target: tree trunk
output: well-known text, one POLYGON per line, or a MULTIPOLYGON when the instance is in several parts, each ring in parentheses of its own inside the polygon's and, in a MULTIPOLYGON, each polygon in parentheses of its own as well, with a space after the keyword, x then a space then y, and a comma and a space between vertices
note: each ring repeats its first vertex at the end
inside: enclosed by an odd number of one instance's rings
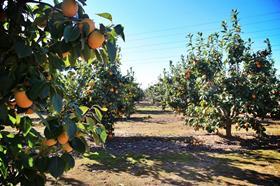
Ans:
POLYGON ((227 122, 226 125, 226 137, 232 137, 232 133, 231 130, 232 126, 231 122, 227 122))

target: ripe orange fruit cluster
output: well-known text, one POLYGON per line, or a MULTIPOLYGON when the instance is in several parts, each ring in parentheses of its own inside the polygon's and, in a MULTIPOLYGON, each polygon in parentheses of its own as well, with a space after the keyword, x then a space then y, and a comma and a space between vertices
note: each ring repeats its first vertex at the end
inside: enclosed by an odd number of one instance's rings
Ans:
POLYGON ((63 133, 59 135, 57 139, 60 144, 62 144, 62 145, 67 143, 69 139, 69 137, 67 133, 65 132, 63 132, 63 133))
MULTIPOLYGON (((93 49, 96 49, 101 47, 105 40, 105 36, 103 34, 96 30, 95 24, 92 19, 86 18, 79 23, 77 24, 81 32, 83 29, 84 24, 88 24, 89 26, 89 33, 90 33, 87 40, 89 47, 93 49)), ((65 17, 74 17, 78 12, 79 7, 77 2, 74 0, 63 0, 62 7, 62 11, 65 17)))
POLYGON ((43 144, 47 145, 49 147, 53 146, 57 144, 57 142, 62 145, 62 149, 67 152, 69 153, 69 152, 73 151, 73 149, 69 143, 69 137, 67 133, 67 132, 64 131, 64 132, 57 137, 57 139, 48 139, 43 141, 43 144))

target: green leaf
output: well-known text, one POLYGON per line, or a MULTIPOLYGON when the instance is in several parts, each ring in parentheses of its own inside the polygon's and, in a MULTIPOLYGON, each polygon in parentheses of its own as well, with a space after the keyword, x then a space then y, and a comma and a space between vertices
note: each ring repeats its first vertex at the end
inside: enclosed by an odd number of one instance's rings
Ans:
POLYGON ((106 52, 104 51, 106 50, 100 49, 101 56, 102 56, 101 60, 98 60, 101 62, 108 63, 108 59, 109 60, 106 52))
POLYGON ((5 165, 2 159, 0 157, 0 172, 4 179, 7 178, 8 174, 8 169, 5 165))
POLYGON ((59 1, 57 0, 53 0, 54 4, 57 5, 59 4, 59 1))
POLYGON ((27 184, 27 185, 34 186, 44 186, 46 181, 44 176, 43 175, 34 173, 32 176, 32 179, 29 180, 27 184))
POLYGON ((86 146, 82 140, 76 137, 72 139, 70 143, 74 150, 82 154, 85 153, 86 149, 86 146))
MULTIPOLYGON (((0 75, 0 94, 4 95, 9 94, 11 89, 13 88, 15 83, 14 81, 15 81, 13 77, 12 77, 7 73, 1 72, 0 75)), ((16 64, 16 60, 12 63, 15 64, 16 64)))
POLYGON ((103 116, 102 115, 102 114, 98 108, 94 108, 96 116, 98 117, 99 121, 101 121, 103 116))
POLYGON ((18 155, 20 156, 19 157, 24 167, 27 168, 33 167, 33 158, 28 156, 27 154, 22 153, 18 155))
POLYGON ((85 127, 83 123, 78 123, 77 126, 79 129, 84 130, 85 130, 85 127))
POLYGON ((103 130, 100 135, 100 137, 103 143, 105 143, 107 138, 107 134, 106 130, 103 130))
POLYGON ((86 23, 80 23, 84 25, 83 26, 82 29, 83 27, 82 31, 84 36, 88 36, 90 34, 89 31, 90 28, 88 24, 86 23))
POLYGON ((74 108, 76 116, 77 117, 80 119, 82 117, 83 113, 81 109, 77 106, 75 104, 74 108))
POLYGON ((0 119, 4 121, 7 121, 8 117, 8 112, 7 107, 3 104, 1 105, 0 106, 0 119))
POLYGON ((26 137, 30 131, 32 127, 32 120, 28 117, 23 117, 21 120, 22 129, 24 137, 26 137))
POLYGON ((90 125, 95 125, 96 124, 95 120, 91 119, 93 118, 87 117, 86 118, 86 122, 90 125))
POLYGON ((20 58, 28 57, 28 56, 32 55, 32 49, 31 47, 26 45, 24 41, 20 40, 18 40, 15 44, 15 48, 17 56, 20 58))
POLYGON ((46 84, 45 85, 44 81, 37 81, 37 82, 33 84, 31 89, 27 92, 28 96, 31 100, 36 100, 40 95, 44 89, 46 84))
POLYGON ((69 25, 64 28, 64 32, 63 35, 66 43, 71 42, 77 40, 80 36, 80 29, 79 31, 78 27, 74 26, 74 27, 71 25, 69 25))
POLYGON ((61 112, 63 106, 62 97, 58 94, 57 93, 53 95, 52 98, 52 103, 54 107, 55 111, 60 112, 61 112))
POLYGON ((112 21, 112 15, 108 13, 98 13, 100 14, 96 14, 101 17, 109 20, 112 21))
POLYGON ((83 116, 89 109, 89 108, 85 106, 80 106, 79 108, 81 109, 83 116))
POLYGON ((94 142, 98 145, 100 145, 101 144, 100 137, 98 134, 97 135, 95 130, 92 134, 93 139, 94 137, 94 142))
POLYGON ((123 41, 125 41, 124 28, 122 25, 116 25, 114 28, 115 32, 122 37, 123 41))
POLYGON ((47 60, 46 54, 42 54, 37 52, 34 52, 35 61, 39 64, 42 64, 48 61, 47 60))
POLYGON ((99 32, 103 34, 106 34, 106 27, 102 24, 100 24, 99 27, 99 32))
POLYGON ((71 169, 75 166, 75 161, 73 157, 69 154, 67 153, 65 153, 60 157, 64 160, 65 164, 65 170, 67 171, 71 169))
POLYGON ((73 120, 67 119, 66 120, 66 130, 70 140, 72 140, 74 138, 77 131, 77 127, 75 123, 76 122, 71 121, 73 120))
POLYGON ((17 118, 12 117, 14 116, 8 115, 10 121, 15 125, 17 120, 15 119, 17 118))
POLYGON ((104 107, 103 107, 99 109, 102 111, 105 112, 109 111, 108 110, 108 108, 104 107))
POLYGON ((62 132, 63 130, 62 124, 61 126, 57 118, 51 118, 46 121, 49 123, 49 127, 45 127, 44 134, 47 139, 57 138, 62 132))
POLYGON ((115 43, 108 41, 106 44, 108 52, 109 58, 112 63, 115 62, 117 52, 117 48, 115 43))
POLYGON ((52 69, 50 70, 56 70, 54 69, 62 70, 64 68, 65 64, 63 60, 56 55, 55 54, 51 54, 50 56, 49 54, 49 60, 50 66, 52 69))
POLYGON ((12 138, 10 139, 15 138, 15 135, 11 133, 7 134, 9 135, 6 135, 7 138, 12 138))
POLYGON ((52 176, 56 178, 61 176, 63 174, 65 167, 65 163, 63 159, 59 157, 52 157, 51 159, 50 157, 49 163, 48 170, 52 176))
POLYGON ((103 62, 103 60, 101 56, 101 55, 98 50, 94 50, 96 58, 97 58, 97 61, 102 62, 103 62))
POLYGON ((94 54, 92 49, 90 49, 88 45, 85 45, 83 50, 82 51, 82 55, 85 61, 88 61, 94 57, 94 54))

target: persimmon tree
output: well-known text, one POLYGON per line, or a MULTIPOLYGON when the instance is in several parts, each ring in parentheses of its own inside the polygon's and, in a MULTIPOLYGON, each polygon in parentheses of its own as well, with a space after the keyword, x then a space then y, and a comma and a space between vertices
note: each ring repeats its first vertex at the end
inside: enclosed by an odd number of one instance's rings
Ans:
POLYGON ((202 128, 209 132, 213 132, 220 128, 226 128, 226 136, 231 136, 232 126, 234 123, 239 128, 253 128, 259 134, 264 134, 265 129, 261 123, 260 119, 279 112, 279 96, 277 90, 279 90, 279 81, 276 76, 271 56, 272 52, 269 40, 265 41, 267 47, 263 50, 254 52, 251 39, 245 41, 242 37, 241 29, 238 18, 238 12, 234 10, 232 13, 232 21, 230 26, 224 22, 222 24, 222 30, 205 38, 202 33, 198 33, 195 39, 192 34, 188 35, 188 48, 186 58, 182 58, 182 62, 176 65, 170 64, 170 72, 165 72, 160 82, 164 84, 168 93, 165 102, 176 111, 183 113, 186 117, 186 123, 193 126, 197 129, 202 128))
MULTIPOLYGON (((116 62, 97 64, 99 65, 93 65, 97 62, 93 61, 92 65, 82 61, 74 68, 70 70, 65 73, 61 73, 61 79, 64 83, 67 90, 67 94, 74 100, 80 104, 90 107, 90 105, 97 104, 101 106, 103 111, 102 115, 102 122, 105 126, 108 134, 112 135, 113 128, 113 124, 118 120, 123 117, 129 117, 135 110, 135 106, 136 102, 140 100, 143 95, 142 91, 137 83, 136 83, 132 69, 128 70, 127 74, 122 74, 119 67, 120 65, 120 61, 117 56, 116 62)), ((104 57, 108 56, 107 50, 104 50, 104 57)))
POLYGON ((279 90, 280 90, 279 80, 276 75, 276 69, 272 67, 274 66, 274 62, 271 56, 272 52, 271 46, 269 40, 264 41, 267 45, 267 49, 259 51, 251 56, 251 60, 246 64, 244 66, 244 74, 248 77, 250 93, 251 96, 245 108, 248 109, 248 112, 256 117, 260 118, 262 120, 268 116, 268 113, 271 118, 279 119, 280 115, 280 109, 279 104, 280 98, 280 94, 279 90))
POLYGON ((124 115, 126 118, 130 118, 130 117, 136 110, 136 102, 137 102, 141 101, 144 97, 144 93, 137 82, 136 83, 135 76, 134 72, 131 67, 124 76, 123 80, 122 99, 123 108, 121 111, 124 115))
MULTIPOLYGON (((118 36, 124 38, 122 25, 115 25, 111 24, 107 26, 101 24, 98 28, 84 11, 85 0, 64 0, 63 2, 55 1, 53 5, 43 1, 23 0, 0 0, 0 7, 1 22, 0 29, 0 61, 1 65, 0 76, 1 85, 0 92, 0 185, 44 185, 46 178, 45 174, 49 173, 55 178, 59 177, 66 171, 74 167, 75 161, 71 151, 83 154, 87 148, 87 137, 94 137, 104 142, 107 135, 104 127, 101 122, 102 117, 101 112, 103 108, 95 104, 88 107, 75 100, 71 99, 71 95, 67 94, 64 82, 60 79, 60 74, 75 67, 82 59, 90 63, 94 60, 95 64, 104 63, 105 59, 102 56, 102 51, 106 49, 109 53, 109 62, 115 61, 116 51, 116 40, 118 36), (39 118, 39 122, 34 120, 29 114, 35 112, 39 118)), ((111 15, 107 13, 96 14, 112 21, 111 15)))
POLYGON ((164 89, 169 86, 169 84, 166 80, 166 82, 163 82, 163 79, 159 79, 159 82, 153 85, 148 87, 145 91, 145 98, 152 102, 154 104, 162 105, 161 106, 163 111, 164 110, 165 110, 169 102, 168 101, 171 96, 169 96, 170 92, 171 91, 165 91, 168 89, 164 89))

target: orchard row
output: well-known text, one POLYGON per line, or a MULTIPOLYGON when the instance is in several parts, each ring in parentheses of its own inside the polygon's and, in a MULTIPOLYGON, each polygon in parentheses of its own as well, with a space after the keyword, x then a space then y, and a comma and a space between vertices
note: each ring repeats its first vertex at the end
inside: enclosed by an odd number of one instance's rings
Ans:
POLYGON ((254 129, 260 135, 264 135, 265 130, 262 121, 265 118, 279 119, 280 113, 280 88, 279 77, 277 77, 273 59, 271 45, 268 39, 265 40, 266 48, 255 52, 253 49, 253 43, 251 39, 246 40, 242 38, 241 28, 238 19, 238 12, 233 9, 231 26, 222 21, 222 30, 205 37, 202 33, 198 33, 196 37, 190 34, 188 37, 186 56, 182 56, 181 62, 174 65, 171 61, 169 70, 164 70, 163 74, 158 83, 150 87, 146 91, 146 96, 155 102, 160 103, 163 109, 170 106, 176 113, 181 113, 185 116, 186 124, 193 126, 196 130, 200 129, 204 129, 210 132, 215 132, 220 128, 226 129, 226 135, 231 137, 231 129, 233 125, 237 128, 254 129))

